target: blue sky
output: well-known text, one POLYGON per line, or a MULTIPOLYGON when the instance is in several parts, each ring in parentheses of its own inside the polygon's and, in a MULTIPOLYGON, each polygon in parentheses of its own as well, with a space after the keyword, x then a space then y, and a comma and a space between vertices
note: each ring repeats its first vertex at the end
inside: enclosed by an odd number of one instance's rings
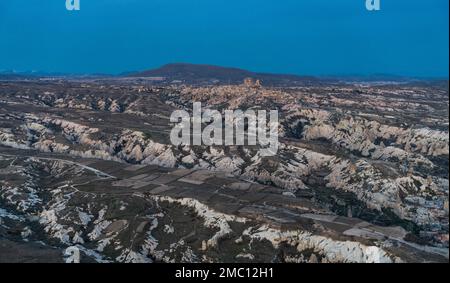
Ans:
POLYGON ((448 0, 381 0, 381 11, 370 12, 365 9, 365 0, 94 0, 81 0, 81 11, 70 12, 65 9, 65 0, 0 0, 0 70, 37 70, 51 72, 90 73, 119 73, 129 71, 150 69, 166 63, 177 62, 203 63, 239 67, 255 71, 315 75, 382 74, 434 77, 448 77, 449 43, 448 32, 448 0))

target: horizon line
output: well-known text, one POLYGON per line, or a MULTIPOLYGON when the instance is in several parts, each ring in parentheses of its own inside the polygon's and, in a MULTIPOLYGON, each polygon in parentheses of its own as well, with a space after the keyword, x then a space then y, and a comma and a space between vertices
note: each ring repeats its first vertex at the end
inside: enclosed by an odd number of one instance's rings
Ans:
POLYGON ((203 63, 177 62, 169 62, 156 67, 139 70, 124 71, 116 72, 78 72, 35 70, 2 69, 0 69, 0 75, 31 75, 36 74, 37 77, 42 76, 104 76, 119 77, 134 73, 139 73, 149 71, 156 70, 169 65, 182 65, 205 66, 216 67, 228 69, 235 69, 256 74, 277 75, 289 75, 303 77, 330 78, 349 78, 353 77, 368 78, 383 76, 402 79, 434 80, 449 80, 449 74, 443 75, 408 75, 385 72, 377 72, 369 74, 359 73, 324 74, 308 74, 306 73, 302 74, 285 72, 255 71, 240 67, 232 66, 227 66, 215 64, 203 63))

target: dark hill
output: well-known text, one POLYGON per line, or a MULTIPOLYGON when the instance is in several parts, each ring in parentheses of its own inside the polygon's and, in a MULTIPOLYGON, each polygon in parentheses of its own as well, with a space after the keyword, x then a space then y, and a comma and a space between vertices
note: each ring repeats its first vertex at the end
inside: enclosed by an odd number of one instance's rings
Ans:
POLYGON ((313 83, 318 83, 319 79, 313 77, 309 77, 294 75, 272 74, 264 73, 258 73, 236 68, 223 67, 210 65, 203 65, 180 63, 173 64, 168 64, 156 69, 128 74, 127 77, 164 77, 171 81, 178 80, 188 83, 207 83, 214 82, 224 84, 241 84, 245 78, 261 79, 265 85, 282 85, 287 84, 291 85, 313 83))

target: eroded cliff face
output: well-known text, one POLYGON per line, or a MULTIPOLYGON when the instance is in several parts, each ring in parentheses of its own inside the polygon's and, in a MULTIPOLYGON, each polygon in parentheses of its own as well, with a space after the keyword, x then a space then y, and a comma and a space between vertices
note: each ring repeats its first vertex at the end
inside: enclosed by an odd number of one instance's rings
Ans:
MULTIPOLYGON (((27 139, 21 139, 10 133, 0 132, 0 142, 5 145, 13 146, 17 148, 33 148, 45 152, 53 152, 67 154, 74 156, 156 165, 165 167, 194 168, 226 172, 247 180, 274 185, 284 189, 293 196, 300 194, 302 190, 310 190, 315 186, 304 182, 317 171, 327 172, 320 177, 324 188, 353 193, 367 208, 381 212, 387 208, 401 219, 413 222, 426 231, 439 232, 435 240, 445 239, 448 212, 445 207, 448 196, 448 180, 440 177, 426 177, 412 170, 402 172, 402 168, 391 168, 360 156, 352 160, 324 154, 290 145, 282 144, 276 157, 261 157, 255 149, 240 150, 236 148, 226 151, 219 147, 211 147, 200 150, 187 146, 178 148, 171 145, 158 143, 146 138, 142 132, 125 130, 104 141, 91 137, 100 130, 60 119, 28 117, 29 121, 18 128, 27 139), (65 139, 63 143, 57 141, 59 135, 65 139), (390 175, 385 174, 384 170, 393 170, 390 175)), ((404 154, 399 161, 412 166, 426 167, 431 171, 434 164, 423 156, 403 150, 404 154)), ((441 141, 428 138, 431 143, 441 141)))
POLYGON ((82 252, 84 260, 100 262, 202 262, 235 260, 240 261, 327 262, 401 262, 401 258, 386 250, 378 243, 364 244, 357 241, 340 240, 318 235, 321 225, 315 228, 315 236, 309 230, 281 230, 254 218, 229 214, 216 210, 193 198, 154 195, 143 192, 130 192, 123 188, 114 189, 117 178, 92 167, 66 160, 47 157, 20 158, 1 156, 0 176, 10 175, 0 183, 0 196, 7 209, 0 210, 0 218, 3 228, 14 227, 20 234, 23 241, 33 243, 38 241, 58 250, 75 246, 82 252), (219 255, 217 251, 226 247, 229 253, 219 255), (188 228, 193 223, 197 226, 193 231, 188 228), (99 183, 110 188, 98 186, 99 183))
MULTIPOLYGON (((2 97, 5 109, 0 114, 0 144, 24 150, 29 149, 81 158, 94 158, 122 163, 202 170, 226 174, 248 181, 272 186, 283 190, 283 195, 290 198, 306 198, 318 203, 332 214, 364 219, 371 223, 388 226, 403 226, 408 241, 448 248, 448 115, 444 106, 435 102, 445 95, 443 91, 411 87, 374 88, 336 87, 279 89, 250 88, 243 86, 146 88, 104 87, 89 85, 83 87, 77 86, 70 92, 45 91, 2 97), (168 118, 173 109, 191 109, 193 101, 202 101, 206 107, 217 109, 277 109, 280 113, 280 147, 276 156, 261 157, 257 147, 235 146, 172 146, 167 138, 170 128, 168 118), (130 95, 123 94, 124 89, 132 91, 130 95), (30 105, 30 109, 23 111, 23 105, 30 105), (92 89, 96 89, 100 94, 95 94, 92 89)), ((299 250, 321 250, 313 256, 305 254, 288 257, 292 261, 312 260, 337 261, 397 261, 384 252, 359 243, 355 246, 334 242, 321 246, 322 238, 295 230, 289 232, 290 240, 286 240, 287 235, 257 224, 245 234, 270 241, 274 248, 278 242, 291 242, 299 250), (268 233, 262 235, 259 227, 268 233)), ((115 257, 119 261, 175 260, 152 251, 144 256, 139 249, 130 249, 115 257)), ((207 220, 205 226, 215 231, 200 246, 211 248, 231 233, 226 225, 210 224, 207 220)), ((35 188, 25 184, 20 190, 24 198, 31 201, 15 208, 24 213, 41 203, 35 188)), ((57 236, 73 233, 78 227, 66 233, 53 231, 56 210, 50 208, 42 213, 42 225, 48 227, 47 232, 64 242, 65 236, 57 236)), ((196 209, 201 205, 192 200, 166 199, 154 200, 196 209)), ((112 224, 97 216, 98 232, 90 231, 88 238, 95 243, 98 234, 112 224)), ((144 249, 151 250, 157 244, 149 231, 144 249)), ((16 190, 12 187, 5 187, 2 197, 8 200, 16 190)), ((157 222, 159 212, 155 211, 148 222, 157 222)), ((92 218, 88 212, 81 212, 85 222, 92 218)), ((60 206, 63 199, 54 198, 55 207, 60 206)), ((188 258, 193 253, 192 248, 183 254, 188 258)), ((115 241, 102 239, 104 246, 115 241)), ((244 253, 239 256, 246 259, 252 256, 244 253)), ((234 219, 229 222, 242 223, 234 219)), ((100 242, 95 250, 99 252, 100 242)))

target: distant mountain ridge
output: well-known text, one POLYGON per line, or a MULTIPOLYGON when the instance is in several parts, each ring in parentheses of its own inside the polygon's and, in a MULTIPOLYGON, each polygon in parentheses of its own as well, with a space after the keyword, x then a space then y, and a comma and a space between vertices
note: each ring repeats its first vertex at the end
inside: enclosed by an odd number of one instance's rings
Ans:
POLYGON ((54 72, 38 71, 34 70, 30 71, 3 70, 2 70, 0 70, 0 79, 4 80, 9 79, 13 80, 16 79, 28 79, 51 78, 85 78, 112 77, 108 74, 100 74, 94 73, 90 74, 88 73, 82 74, 78 74, 58 72, 54 72))
POLYGON ((317 76, 307 76, 288 74, 275 74, 271 73, 255 72, 233 67, 223 67, 214 65, 182 63, 170 63, 155 69, 140 71, 127 72, 115 75, 100 73, 91 74, 87 73, 83 74, 62 73, 58 72, 31 71, 0 70, 0 80, 32 80, 42 78, 81 79, 123 79, 158 78, 152 81, 156 83, 171 83, 175 81, 188 84, 241 84, 246 78, 250 78, 261 81, 264 86, 305 86, 331 84, 353 83, 384 84, 396 83, 421 84, 448 84, 448 78, 436 78, 414 77, 386 74, 358 75, 339 75, 317 76))
POLYGON ((130 77, 163 77, 169 80, 177 80, 189 83, 215 82, 220 83, 242 83, 247 78, 260 79, 265 85, 292 84, 297 84, 318 83, 323 80, 310 76, 289 75, 279 74, 274 74, 253 72, 237 68, 227 67, 223 67, 211 65, 180 63, 173 63, 171 64, 167 64, 159 68, 140 72, 130 73, 125 76, 130 77))

